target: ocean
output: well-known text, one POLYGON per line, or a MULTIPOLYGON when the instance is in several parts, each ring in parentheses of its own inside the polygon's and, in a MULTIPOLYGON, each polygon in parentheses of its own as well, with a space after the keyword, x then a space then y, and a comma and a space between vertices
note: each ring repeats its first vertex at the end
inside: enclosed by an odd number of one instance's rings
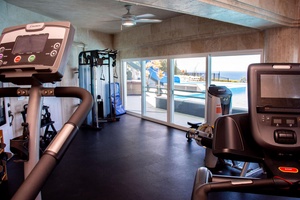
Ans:
POLYGON ((220 72, 220 78, 222 79, 226 79, 228 78, 230 80, 241 80, 243 78, 247 78, 247 72, 241 71, 222 71, 218 72, 212 72, 212 76, 214 73, 216 77, 220 72))
MULTIPOLYGON (((247 72, 245 71, 213 71, 212 74, 212 79, 213 77, 217 78, 220 77, 220 79, 238 80, 241 80, 243 78, 247 78, 247 72)), ((205 76, 205 72, 198 72, 196 73, 189 73, 190 76, 205 76)))

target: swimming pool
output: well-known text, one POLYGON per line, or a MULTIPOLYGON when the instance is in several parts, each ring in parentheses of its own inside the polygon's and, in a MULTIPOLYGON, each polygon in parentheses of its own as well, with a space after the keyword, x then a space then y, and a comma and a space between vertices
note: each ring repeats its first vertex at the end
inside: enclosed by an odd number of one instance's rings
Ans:
MULTIPOLYGON (((181 99, 190 98, 197 98, 204 99, 205 97, 205 90, 201 91, 190 91, 176 90, 175 88, 175 98, 181 99)), ((247 91, 246 85, 244 84, 241 84, 237 85, 232 85, 226 86, 232 93, 233 96, 242 94, 246 95, 247 91)))
MULTIPOLYGON (((224 87, 225 85, 232 93, 232 107, 242 108, 247 110, 248 106, 247 93, 247 83, 224 83, 224 87)), ((174 94, 174 96, 175 100, 192 101, 196 101, 200 99, 205 99, 205 90, 201 91, 181 91, 183 90, 176 91, 175 89, 174 94)))

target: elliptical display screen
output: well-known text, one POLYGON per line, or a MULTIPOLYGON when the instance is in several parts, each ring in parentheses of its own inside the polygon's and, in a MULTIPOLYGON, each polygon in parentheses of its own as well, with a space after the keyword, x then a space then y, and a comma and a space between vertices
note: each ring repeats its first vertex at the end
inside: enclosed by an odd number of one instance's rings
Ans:
POLYGON ((12 54, 21 54, 36 53, 43 52, 46 43, 48 39, 49 34, 41 34, 37 35, 30 35, 18 36, 14 45, 12 52, 12 54))
POLYGON ((257 78, 257 111, 260 112, 287 112, 287 108, 289 111, 300 113, 300 74, 297 72, 286 72, 281 74, 265 72, 259 72, 257 78))
POLYGON ((299 75, 293 75, 291 74, 287 75, 269 74, 261 74, 260 77, 260 90, 261 98, 300 98, 300 80, 299 75))

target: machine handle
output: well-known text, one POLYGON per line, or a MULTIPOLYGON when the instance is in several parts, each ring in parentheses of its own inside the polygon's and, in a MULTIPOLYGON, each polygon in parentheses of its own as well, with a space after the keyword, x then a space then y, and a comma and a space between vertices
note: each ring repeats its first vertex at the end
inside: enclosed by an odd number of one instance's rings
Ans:
POLYGON ((8 88, 0 88, 0 97, 18 97, 20 96, 17 91, 18 91, 19 87, 12 87, 8 88))
POLYGON ((8 113, 8 117, 12 119, 9 121, 9 126, 13 126, 12 125, 14 118, 14 114, 13 116, 12 111, 9 110, 8 113))
POLYGON ((60 87, 54 89, 56 97, 76 97, 82 100, 81 104, 79 106, 68 121, 63 127, 50 144, 39 161, 14 195, 12 199, 15 200, 30 200, 35 198, 38 194, 42 188, 47 179, 66 151, 69 145, 76 134, 78 130, 78 128, 82 123, 92 107, 93 103, 93 99, 90 93, 84 89, 76 87, 60 87))
POLYGON ((213 137, 209 137, 208 134, 202 131, 197 131, 198 133, 198 137, 201 138, 201 142, 202 146, 212 149, 213 137))

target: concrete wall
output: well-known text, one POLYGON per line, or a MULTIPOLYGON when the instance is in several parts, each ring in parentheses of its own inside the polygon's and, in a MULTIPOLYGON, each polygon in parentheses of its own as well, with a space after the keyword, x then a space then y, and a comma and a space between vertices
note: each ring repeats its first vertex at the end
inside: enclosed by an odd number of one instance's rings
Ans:
POLYGON ((276 28, 265 30, 264 41, 264 46, 265 62, 293 62, 295 63, 300 62, 299 54, 300 34, 300 29, 298 28, 294 28, 283 27, 279 28, 276 28))
POLYGON ((121 59, 147 57, 175 55, 213 52, 226 51, 233 51, 257 49, 264 49, 264 62, 300 62, 299 57, 299 51, 300 29, 295 27, 279 27, 263 30, 259 30, 231 24, 202 18, 191 16, 183 15, 175 18, 163 21, 163 23, 146 25, 132 28, 115 35, 114 42, 114 48, 119 50, 121 59))
MULTIPOLYGON (((248 6, 244 8, 250 11, 252 11, 258 8, 265 11, 262 15, 264 14, 265 16, 276 15, 291 19, 299 19, 299 1, 297 0, 274 0, 270 1, 262 0, 250 0, 252 1, 246 0, 238 0, 239 3, 243 3, 248 6)), ((221 0, 224 2, 229 2, 231 1, 225 0, 221 0)), ((233 2, 233 4, 235 3, 237 2, 233 2)))
POLYGON ((120 50, 120 59, 129 58, 147 57, 160 56, 177 55, 198 53, 202 53, 224 51, 247 50, 252 49, 263 49, 264 45, 264 40, 263 33, 255 29, 245 27, 217 21, 191 16, 184 15, 161 22, 163 23, 146 25, 132 28, 115 35, 114 44, 114 48, 120 50))
MULTIPOLYGON (((44 84, 48 87, 63 86, 78 86, 78 56, 81 51, 88 50, 112 48, 112 35, 94 32, 86 29, 79 29, 75 26, 75 37, 71 52, 62 82, 54 84, 44 84)), ((58 20, 46 17, 18 7, 14 6, 3 1, 0 1, 0 31, 7 27, 29 23, 49 21, 58 21, 58 20)), ((62 98, 62 99, 51 97, 49 98, 44 98, 44 104, 50 106, 51 117, 55 122, 56 129, 59 130, 73 112, 79 102, 77 99, 62 98)), ((6 112, 9 108, 15 116, 12 127, 6 128, 8 133, 4 133, 5 135, 6 143, 8 144, 10 138, 15 137, 23 133, 21 124, 23 121, 20 113, 23 109, 23 105, 28 102, 28 98, 6 98, 6 103, 10 103, 10 108, 6 107, 6 112)), ((104 91, 105 83, 100 82, 98 87, 100 92, 104 91)), ((5 129, 8 125, 0 127, 0 129, 5 129)), ((13 84, 7 84, 10 86, 13 84)))

